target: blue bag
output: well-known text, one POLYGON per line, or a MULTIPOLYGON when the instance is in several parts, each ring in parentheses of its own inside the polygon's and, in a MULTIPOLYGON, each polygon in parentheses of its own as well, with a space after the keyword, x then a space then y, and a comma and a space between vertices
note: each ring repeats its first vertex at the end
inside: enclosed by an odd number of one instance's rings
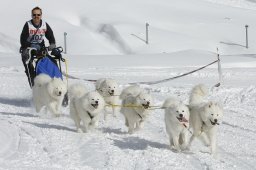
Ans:
POLYGON ((54 78, 54 77, 63 79, 62 74, 60 70, 56 64, 48 57, 43 57, 45 58, 40 59, 37 63, 35 71, 36 71, 36 75, 42 74, 40 73, 46 74, 53 78, 54 78))

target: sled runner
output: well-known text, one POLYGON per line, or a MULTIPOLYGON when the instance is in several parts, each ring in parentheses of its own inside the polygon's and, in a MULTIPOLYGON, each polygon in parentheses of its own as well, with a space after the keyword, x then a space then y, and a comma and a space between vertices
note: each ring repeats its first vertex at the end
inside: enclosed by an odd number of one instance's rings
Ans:
MULTIPOLYGON (((29 47, 27 48, 29 56, 29 57, 27 61, 26 62, 27 68, 29 63, 29 62, 34 61, 35 65, 35 74, 36 76, 43 73, 44 74, 46 74, 53 78, 55 78, 54 77, 63 79, 61 67, 61 61, 65 63, 65 59, 63 58, 61 52, 62 54, 63 50, 62 47, 59 47, 52 49, 51 53, 49 55, 49 51, 48 47, 45 47, 41 50, 39 51, 35 48, 29 47), (57 62, 58 60, 58 64, 57 62)), ((68 104, 68 96, 66 92, 62 105, 65 106, 69 105, 68 104)), ((29 75, 29 79, 30 83, 32 82, 32 78, 34 78, 29 75)))

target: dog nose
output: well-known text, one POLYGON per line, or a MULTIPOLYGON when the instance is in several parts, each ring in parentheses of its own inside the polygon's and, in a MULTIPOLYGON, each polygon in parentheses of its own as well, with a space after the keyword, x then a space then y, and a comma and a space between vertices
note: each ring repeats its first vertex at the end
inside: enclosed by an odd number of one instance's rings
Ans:
POLYGON ((98 104, 98 101, 95 101, 96 104, 98 104))
POLYGON ((111 90, 112 93, 114 93, 114 90, 111 90))
POLYGON ((215 119, 214 118, 214 122, 217 122, 219 120, 215 119))
POLYGON ((63 94, 61 93, 63 92, 59 91, 59 95, 63 94))
POLYGON ((149 103, 151 102, 147 101, 147 105, 151 104, 149 103))
POLYGON ((180 117, 183 117, 183 114, 179 114, 180 117))

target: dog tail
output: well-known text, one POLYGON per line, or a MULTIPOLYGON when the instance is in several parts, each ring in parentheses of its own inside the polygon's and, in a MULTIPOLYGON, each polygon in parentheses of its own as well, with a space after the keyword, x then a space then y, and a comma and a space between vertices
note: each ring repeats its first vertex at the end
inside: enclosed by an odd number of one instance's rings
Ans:
POLYGON ((189 102, 190 106, 192 104, 196 104, 200 103, 204 101, 204 96, 205 98, 208 94, 208 88, 203 84, 199 84, 195 86, 194 86, 192 90, 191 91, 189 102))
POLYGON ((129 96, 135 97, 139 95, 139 94, 144 90, 139 87, 140 86, 135 85, 134 86, 130 86, 124 89, 123 90, 121 94, 120 95, 120 99, 122 99, 122 100, 129 96))
POLYGON ((39 87, 51 81, 52 79, 49 75, 45 74, 40 74, 36 76, 34 80, 34 87, 39 87))
POLYGON ((71 99, 74 98, 79 98, 83 96, 85 94, 89 92, 88 90, 84 85, 80 84, 73 84, 69 89, 69 94, 71 99))

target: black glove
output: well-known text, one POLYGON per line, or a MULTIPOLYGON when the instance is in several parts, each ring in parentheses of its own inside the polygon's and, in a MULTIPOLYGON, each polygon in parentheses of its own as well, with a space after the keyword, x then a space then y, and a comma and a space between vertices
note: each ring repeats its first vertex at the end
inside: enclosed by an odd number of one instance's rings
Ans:
POLYGON ((58 59, 62 58, 62 56, 61 52, 59 48, 53 48, 51 54, 52 55, 56 57, 58 59))

